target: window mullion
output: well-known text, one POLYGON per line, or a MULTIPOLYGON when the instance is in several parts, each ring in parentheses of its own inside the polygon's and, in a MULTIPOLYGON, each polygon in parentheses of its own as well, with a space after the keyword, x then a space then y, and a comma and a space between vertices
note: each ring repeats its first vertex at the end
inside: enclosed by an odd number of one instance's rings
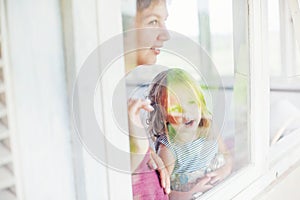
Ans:
POLYGON ((293 28, 292 23, 291 24, 292 18, 289 9, 288 11, 287 1, 283 0, 279 0, 280 26, 281 47, 282 68, 281 66, 282 71, 281 72, 282 76, 287 77, 289 77, 296 73, 295 72, 294 66, 296 65, 296 59, 294 49, 294 39, 293 28))
POLYGON ((293 23, 294 29, 294 34, 296 41, 297 39, 298 45, 299 51, 300 49, 300 10, 298 0, 288 0, 288 6, 290 10, 293 23))
POLYGON ((263 13, 266 9, 267 5, 265 1, 253 0, 250 5, 250 23, 249 27, 250 49, 250 93, 251 103, 250 107, 251 113, 250 123, 252 140, 251 143, 252 157, 252 161, 260 167, 262 171, 264 170, 263 167, 266 166, 266 158, 268 153, 269 141, 269 97, 270 93, 269 88, 269 70, 266 64, 265 48, 266 44, 265 35, 265 31, 263 28, 265 24, 267 19, 263 17, 263 13))

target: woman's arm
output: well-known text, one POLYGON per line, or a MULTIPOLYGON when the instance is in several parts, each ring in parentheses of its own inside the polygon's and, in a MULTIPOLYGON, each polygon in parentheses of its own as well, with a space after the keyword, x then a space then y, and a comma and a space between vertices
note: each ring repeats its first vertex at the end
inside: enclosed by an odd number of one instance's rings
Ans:
POLYGON ((149 112, 153 111, 153 107, 151 106, 149 101, 144 100, 140 99, 129 99, 128 104, 128 109, 129 131, 130 140, 131 162, 131 168, 132 172, 136 172, 135 171, 144 158, 149 148, 149 143, 146 131, 141 121, 140 116, 140 111, 143 109, 149 112))
MULTIPOLYGON (((145 158, 146 154, 150 148, 149 143, 146 130, 142 124, 140 118, 140 114, 141 108, 149 112, 153 111, 153 107, 151 106, 149 101, 145 100, 137 99, 129 99, 128 104, 128 113, 130 142, 131 160, 131 172, 134 173, 145 158)), ((151 149, 150 150, 150 155, 148 165, 151 169, 159 171, 160 182, 166 193, 170 193, 170 181, 169 174, 166 169, 164 164, 160 157, 151 149)))
POLYGON ((170 192, 170 178, 169 173, 164 163, 160 157, 151 149, 150 154, 150 159, 148 163, 148 166, 152 169, 157 170, 159 173, 160 182, 162 186, 163 187, 166 194, 169 194, 170 192))
POLYGON ((160 145, 158 150, 158 154, 164 163, 165 167, 166 168, 169 175, 169 177, 172 173, 174 169, 175 163, 176 160, 174 155, 173 154, 165 145, 161 144, 160 145))

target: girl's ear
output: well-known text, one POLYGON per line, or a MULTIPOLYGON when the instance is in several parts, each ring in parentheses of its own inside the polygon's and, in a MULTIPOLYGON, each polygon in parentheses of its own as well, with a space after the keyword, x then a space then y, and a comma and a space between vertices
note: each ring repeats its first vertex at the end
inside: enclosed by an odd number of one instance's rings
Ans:
POLYGON ((165 133, 168 134, 169 130, 168 131, 169 123, 167 120, 164 122, 164 125, 165 133))
POLYGON ((199 127, 201 127, 208 128, 210 125, 210 120, 206 118, 201 118, 199 125, 199 127))
POLYGON ((202 127, 203 125, 203 119, 205 118, 201 118, 199 125, 199 127, 202 127))

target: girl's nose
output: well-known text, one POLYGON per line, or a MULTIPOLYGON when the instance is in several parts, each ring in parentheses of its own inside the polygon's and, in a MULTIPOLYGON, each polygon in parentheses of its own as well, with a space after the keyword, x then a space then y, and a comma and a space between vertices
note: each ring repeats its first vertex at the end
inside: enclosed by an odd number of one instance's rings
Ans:
POLYGON ((191 118, 191 117, 187 112, 183 112, 182 115, 183 119, 186 120, 190 120, 191 118))

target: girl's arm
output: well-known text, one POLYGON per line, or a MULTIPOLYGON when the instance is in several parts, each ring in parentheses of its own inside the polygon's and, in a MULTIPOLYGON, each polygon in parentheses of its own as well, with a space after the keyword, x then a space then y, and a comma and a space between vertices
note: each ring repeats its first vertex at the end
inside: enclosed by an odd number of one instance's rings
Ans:
POLYGON ((225 165, 214 171, 207 174, 206 176, 211 178, 210 184, 214 184, 224 179, 231 173, 232 167, 232 159, 231 155, 224 142, 222 138, 221 137, 218 139, 219 151, 221 153, 222 153, 225 159, 225 165))
MULTIPOLYGON (((193 198, 193 195, 199 192, 204 192, 212 188, 213 186, 210 184, 209 183, 211 179, 210 177, 205 177, 195 185, 191 190, 187 192, 183 192, 177 191, 172 190, 170 194, 169 195, 170 200, 188 200, 193 198)), ((166 167, 169 174, 170 175, 171 175, 174 169, 175 162, 176 160, 174 155, 173 154, 165 145, 161 144, 159 147, 158 155, 159 155, 165 164, 166 167)))

